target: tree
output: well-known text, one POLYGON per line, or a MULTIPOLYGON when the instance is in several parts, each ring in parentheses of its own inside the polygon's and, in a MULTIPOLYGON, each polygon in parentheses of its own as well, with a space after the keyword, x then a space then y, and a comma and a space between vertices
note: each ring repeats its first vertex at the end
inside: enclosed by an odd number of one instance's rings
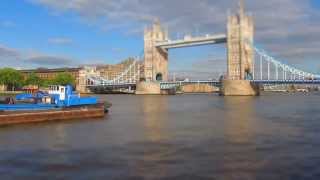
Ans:
POLYGON ((53 83, 57 85, 73 85, 74 87, 75 83, 75 79, 71 74, 67 73, 60 73, 53 79, 53 83))
POLYGON ((47 87, 51 85, 55 85, 56 84, 52 81, 54 80, 45 79, 43 80, 42 81, 41 86, 43 87, 47 87))
POLYGON ((28 85, 32 85, 41 86, 43 81, 42 80, 36 73, 31 73, 31 75, 30 73, 25 81, 25 84, 28 85))
POLYGON ((4 69, 0 69, 0 84, 2 84, 8 86, 9 89, 10 87, 13 92, 17 87, 21 87, 23 83, 23 75, 18 71, 14 69, 10 68, 2 68, 4 69))

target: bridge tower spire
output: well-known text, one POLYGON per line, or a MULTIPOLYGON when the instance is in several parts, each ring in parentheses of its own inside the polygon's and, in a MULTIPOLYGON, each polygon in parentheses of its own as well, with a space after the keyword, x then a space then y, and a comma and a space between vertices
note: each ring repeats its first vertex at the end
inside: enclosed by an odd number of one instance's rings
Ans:
POLYGON ((245 14, 245 5, 243 4, 245 4, 244 1, 245 0, 239 0, 239 15, 243 17, 245 14))

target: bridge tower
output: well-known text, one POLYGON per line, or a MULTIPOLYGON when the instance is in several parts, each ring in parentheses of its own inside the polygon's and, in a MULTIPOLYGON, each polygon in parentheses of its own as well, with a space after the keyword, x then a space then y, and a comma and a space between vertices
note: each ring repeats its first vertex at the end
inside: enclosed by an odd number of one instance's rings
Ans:
POLYGON ((227 56, 228 60, 227 64, 227 74, 226 78, 222 83, 223 85, 221 91, 222 95, 258 95, 258 89, 255 85, 251 84, 249 80, 254 76, 254 50, 252 45, 254 38, 254 23, 253 18, 245 13, 243 0, 240 0, 239 7, 239 12, 235 15, 229 15, 227 25, 227 56))
POLYGON ((164 50, 160 48, 156 47, 156 43, 165 41, 169 38, 168 37, 167 31, 162 28, 159 21, 157 20, 156 20, 151 28, 146 28, 144 32, 144 62, 145 68, 144 66, 145 77, 146 81, 152 81, 150 82, 161 81, 167 81, 168 79, 168 53, 164 50))
POLYGON ((168 40, 168 32, 163 28, 157 19, 152 26, 145 29, 144 34, 144 77, 145 81, 137 84, 137 94, 160 94, 160 81, 168 81, 168 54, 167 50, 161 49, 163 48, 156 47, 156 43, 163 42, 168 40))

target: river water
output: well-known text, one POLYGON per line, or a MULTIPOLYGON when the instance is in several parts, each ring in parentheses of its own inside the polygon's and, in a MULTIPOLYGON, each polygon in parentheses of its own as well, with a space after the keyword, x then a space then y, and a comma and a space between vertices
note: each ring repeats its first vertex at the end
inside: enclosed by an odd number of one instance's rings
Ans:
POLYGON ((319 94, 264 94, 259 97, 220 97, 216 95, 143 96, 117 95, 101 96, 113 103, 110 114, 103 120, 86 120, 20 125, 0 128, 0 180, 13 179, 74 179, 78 180, 85 179, 183 179, 218 179, 227 180, 235 179, 240 180, 261 179, 270 180, 277 179, 281 180, 292 179, 320 179, 320 119, 319 94))

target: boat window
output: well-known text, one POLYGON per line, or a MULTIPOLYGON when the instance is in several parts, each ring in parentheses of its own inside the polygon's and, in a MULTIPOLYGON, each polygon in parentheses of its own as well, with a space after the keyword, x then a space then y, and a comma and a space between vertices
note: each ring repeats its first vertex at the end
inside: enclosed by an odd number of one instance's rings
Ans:
POLYGON ((61 88, 61 93, 65 92, 64 91, 64 88, 61 88))

